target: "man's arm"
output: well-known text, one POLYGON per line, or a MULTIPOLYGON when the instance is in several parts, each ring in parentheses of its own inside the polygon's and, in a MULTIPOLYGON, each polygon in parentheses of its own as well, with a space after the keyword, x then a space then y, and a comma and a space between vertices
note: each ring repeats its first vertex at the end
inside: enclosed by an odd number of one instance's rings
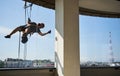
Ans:
POLYGON ((40 31, 37 33, 42 36, 52 33, 51 32, 51 30, 47 31, 49 32, 43 33, 40 31))

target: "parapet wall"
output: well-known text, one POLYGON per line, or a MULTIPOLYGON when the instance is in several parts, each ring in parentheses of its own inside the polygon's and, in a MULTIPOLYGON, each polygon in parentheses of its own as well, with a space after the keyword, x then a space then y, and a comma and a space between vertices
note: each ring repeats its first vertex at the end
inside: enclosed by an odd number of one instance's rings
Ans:
MULTIPOLYGON (((0 76, 57 76, 56 71, 56 69, 54 68, 51 69, 47 68, 48 69, 44 68, 42 69, 8 69, 10 70, 6 69, 7 70, 3 69, 5 70, 0 70, 0 76)), ((81 76, 120 76, 120 68, 81 68, 81 76)))

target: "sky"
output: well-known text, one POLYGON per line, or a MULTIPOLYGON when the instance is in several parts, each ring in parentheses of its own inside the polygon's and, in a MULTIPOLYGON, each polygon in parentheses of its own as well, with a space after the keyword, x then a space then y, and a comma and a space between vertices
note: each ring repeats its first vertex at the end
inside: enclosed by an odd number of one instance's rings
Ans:
POLYGON ((113 54, 114 61, 120 61, 119 54, 120 56, 120 45, 119 47, 120 43, 120 19, 116 18, 111 18, 95 17, 85 16, 81 16, 79 23, 80 21, 80 40, 81 60, 84 61, 98 61, 107 62, 105 61, 109 62, 111 57, 110 53, 111 53, 112 50, 113 54), (112 43, 111 44, 109 43, 110 39, 112 40, 112 43), (111 38, 109 36, 110 35, 109 32, 111 32, 111 38), (114 49, 110 50, 110 48, 111 47, 114 49))
MULTIPOLYGON (((120 61, 119 54, 120 56, 120 46, 119 48, 120 42, 120 29, 119 31, 120 25, 120 19, 116 18, 110 18, 94 17, 81 15, 79 16, 79 20, 80 32, 79 30, 80 38, 80 57, 81 61, 109 61, 110 57, 109 42, 109 32, 111 32, 112 36, 112 44, 114 56, 115 61, 120 61)), ((25 9, 23 8, 24 6, 24 1, 20 0, 1 0, 0 3, 0 46, 1 47, 0 52, 0 60, 3 60, 7 58, 16 58, 18 57, 18 53, 19 33, 14 34, 10 39, 7 39, 3 37, 8 34, 15 28, 21 25, 24 25, 27 19, 25 19, 25 9)), ((55 30, 55 11, 51 9, 49 9, 35 5, 32 6, 31 16, 31 20, 37 23, 41 22, 44 23, 45 23, 45 28, 40 31, 45 32, 49 31, 47 30, 52 30, 51 34, 49 34, 43 37, 39 36, 37 33, 32 35, 27 43, 27 52, 26 59, 30 60, 39 59, 49 59, 54 61, 54 50, 55 30)), ((21 43, 21 45, 20 58, 23 59, 24 51, 24 44, 21 43)), ((29 14, 30 11, 31 10, 27 9, 27 17, 29 17, 30 13, 29 14)))
MULTIPOLYGON (((20 0, 1 0, 0 3, 0 11, 1 9, 0 16, 0 48, 1 46, 0 53, 0 59, 3 60, 7 58, 17 58, 18 56, 18 54, 19 32, 15 34, 9 39, 4 38, 4 36, 8 34, 15 28, 21 25, 24 25, 27 19, 25 19, 25 9, 23 8, 24 6, 24 1, 20 0)), ((50 9, 44 8, 39 6, 33 5, 32 7, 31 16, 31 20, 37 23, 41 23, 41 22, 45 24, 45 28, 40 30, 43 32, 48 32, 46 31, 51 30, 51 34, 49 34, 45 36, 41 36, 36 33, 34 34, 30 37, 29 38, 28 36, 29 40, 27 44, 27 55, 26 59, 32 59, 30 60, 37 59, 47 59, 54 60, 54 36, 55 18, 55 11, 50 9)), ((20 58, 22 58, 23 60, 24 50, 24 44, 21 43, 21 49, 20 58)), ((26 17, 28 18, 30 14, 30 10, 28 7, 26 17)))

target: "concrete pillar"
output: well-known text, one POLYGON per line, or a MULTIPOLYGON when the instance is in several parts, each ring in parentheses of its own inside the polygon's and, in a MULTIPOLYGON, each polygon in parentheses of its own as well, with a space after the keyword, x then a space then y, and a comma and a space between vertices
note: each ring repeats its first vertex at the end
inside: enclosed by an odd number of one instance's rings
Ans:
POLYGON ((79 0, 56 0, 55 4, 56 16, 56 30, 55 34, 56 38, 55 47, 55 54, 56 66, 59 76, 80 76, 80 64, 79 47, 79 0))

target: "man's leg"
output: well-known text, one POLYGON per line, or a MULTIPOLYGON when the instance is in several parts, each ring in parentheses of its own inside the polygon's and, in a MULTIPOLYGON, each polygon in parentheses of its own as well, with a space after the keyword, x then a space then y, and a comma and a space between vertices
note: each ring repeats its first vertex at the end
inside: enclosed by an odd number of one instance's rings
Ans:
POLYGON ((21 27, 18 27, 16 28, 9 34, 5 36, 5 38, 9 38, 18 31, 22 30, 21 29, 21 27))

